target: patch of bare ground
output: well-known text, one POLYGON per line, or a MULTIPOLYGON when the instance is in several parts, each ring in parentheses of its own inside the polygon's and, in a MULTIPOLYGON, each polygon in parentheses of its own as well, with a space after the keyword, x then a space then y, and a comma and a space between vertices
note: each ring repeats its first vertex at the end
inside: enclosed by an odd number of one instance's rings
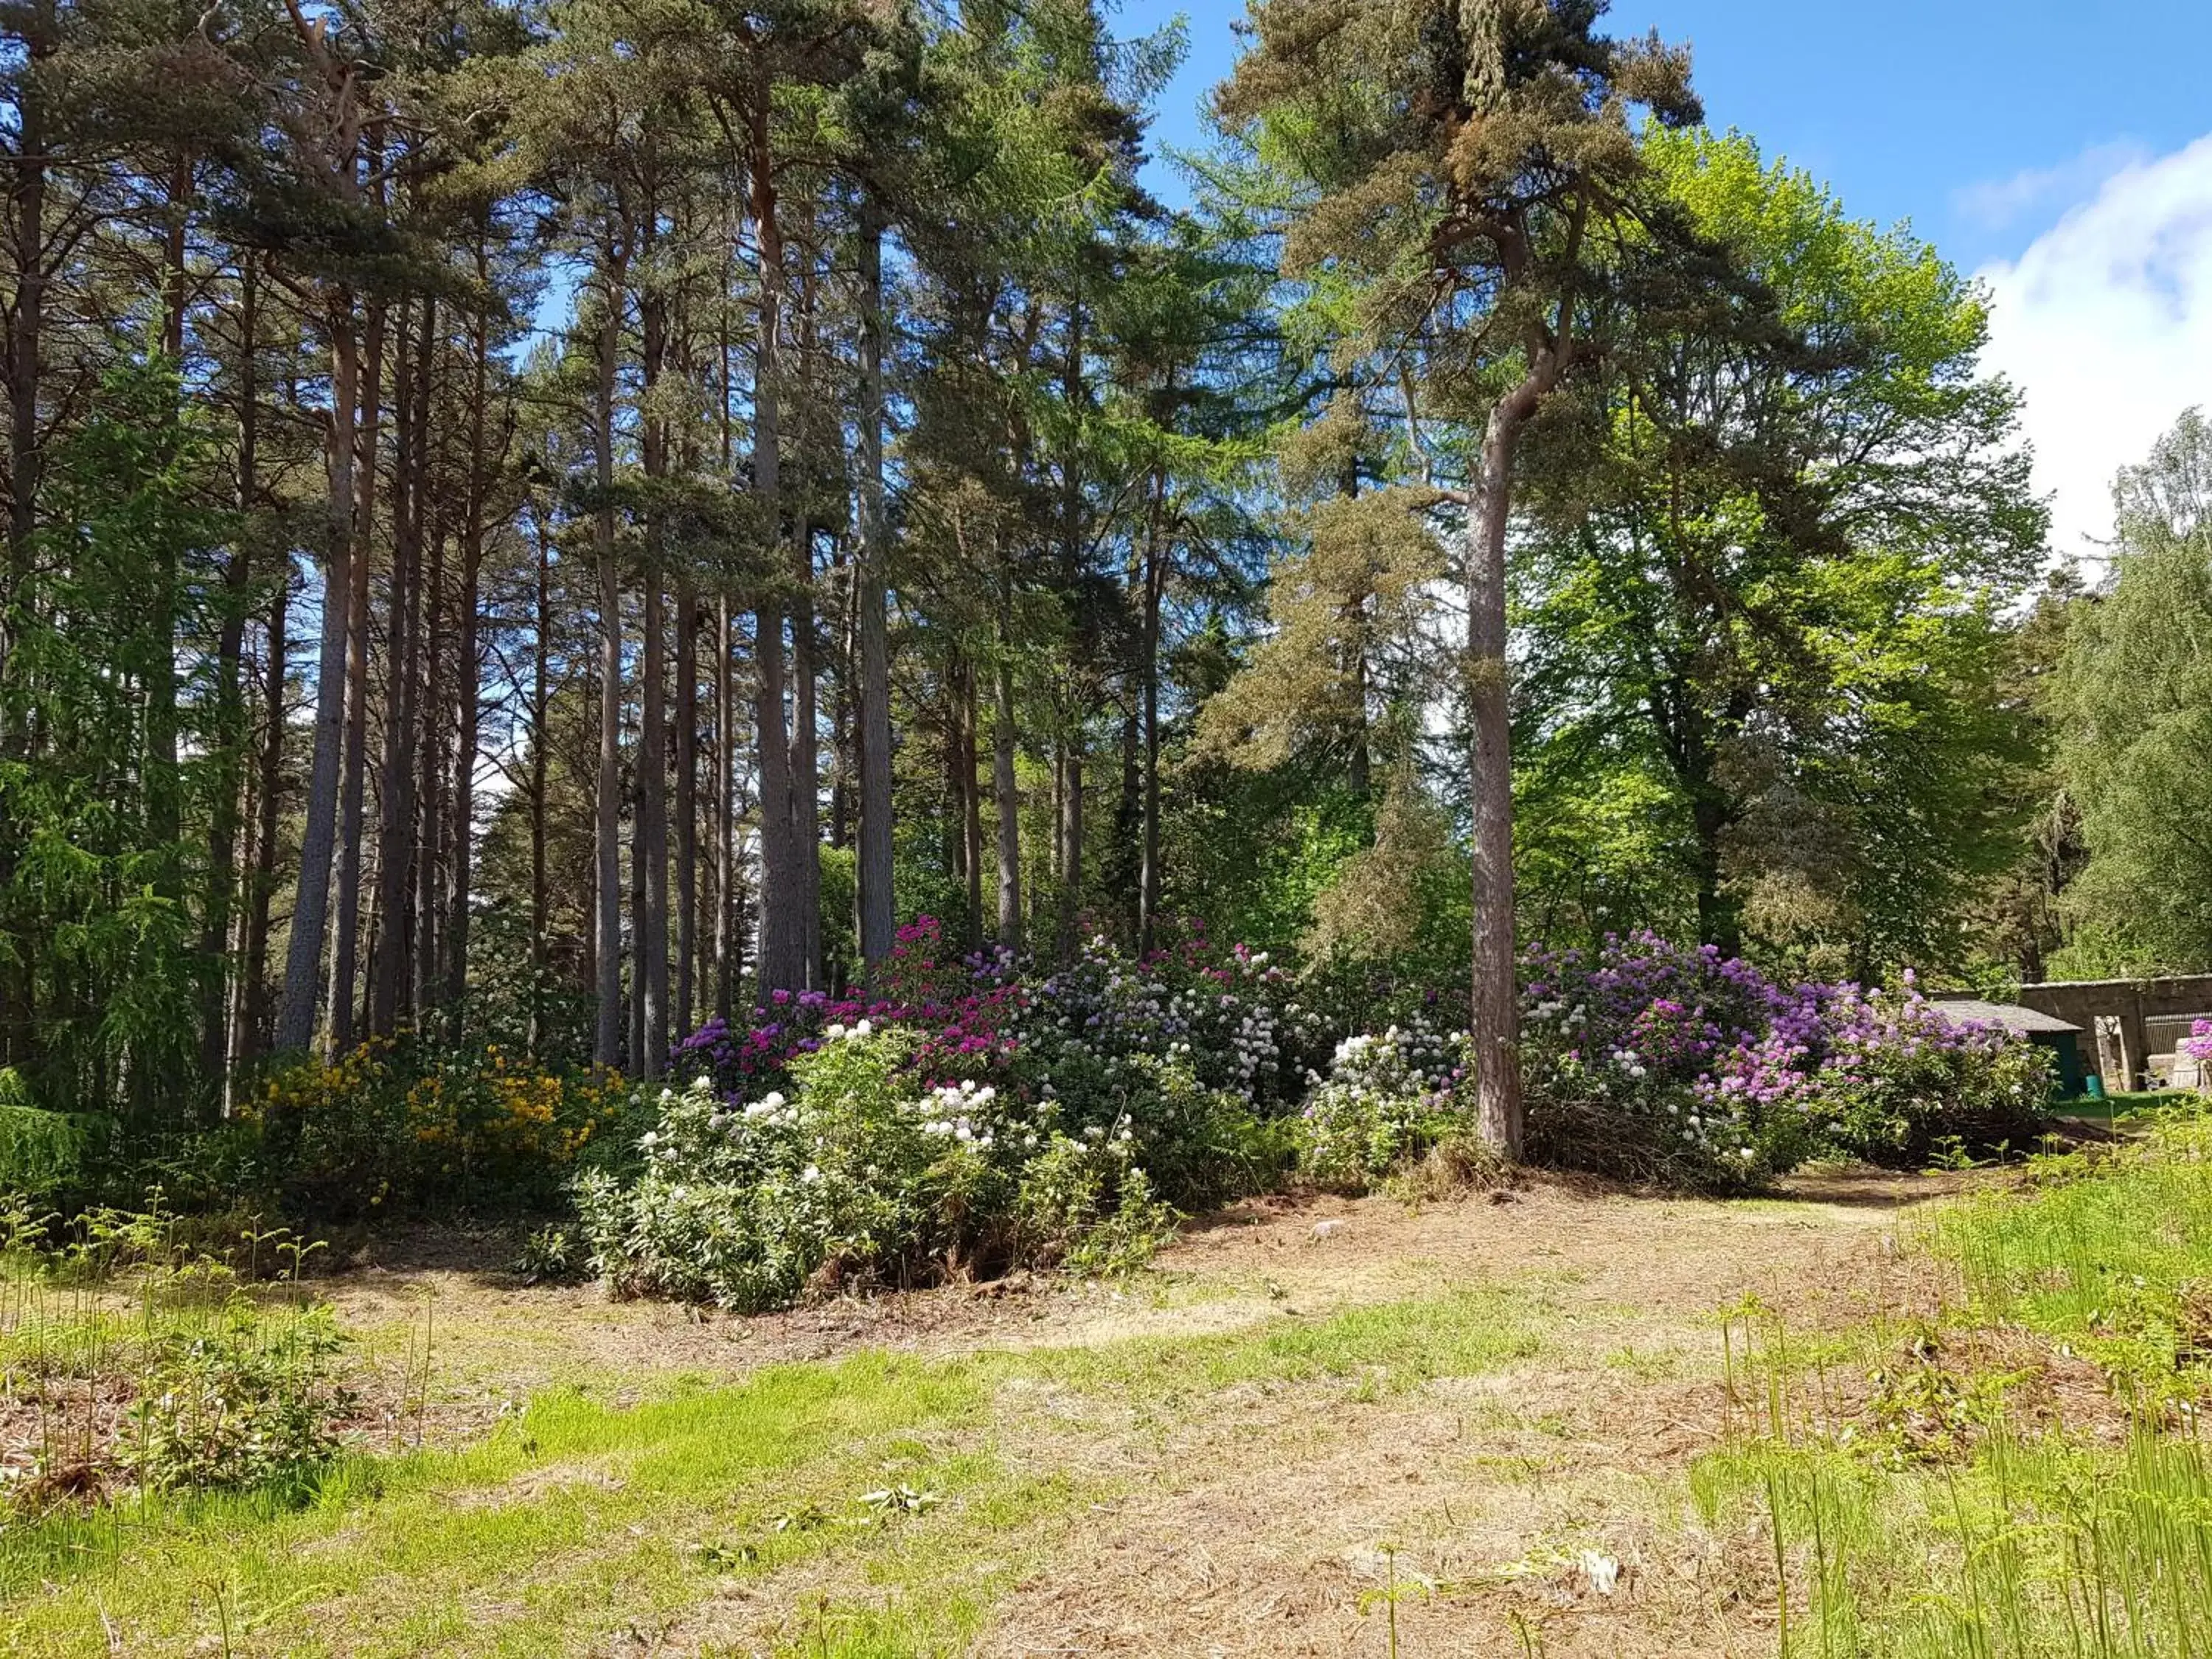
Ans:
POLYGON ((513 1237, 493 1230, 416 1229, 379 1237, 313 1287, 378 1354, 428 1343, 440 1388, 460 1396, 477 1385, 488 1408, 584 1370, 646 1380, 674 1373, 738 1374, 780 1361, 823 1359, 869 1347, 930 1355, 1012 1346, 1088 1345, 1136 1335, 1205 1335, 1280 1316, 1285 1298, 1304 1312, 1420 1295, 1477 1278, 1497 1283, 1526 1273, 1580 1278, 1589 1301, 1709 1309, 1747 1291, 1822 1294, 1821 1272, 1803 1285, 1806 1260, 1854 1254, 1907 1209, 1986 1176, 1842 1170, 1793 1177, 1775 1200, 1744 1203, 1644 1197, 1596 1185, 1549 1179, 1438 1205, 1307 1194, 1255 1199, 1190 1224, 1146 1276, 1127 1286, 1030 1277, 835 1298, 779 1314, 740 1317, 659 1302, 610 1300, 596 1285, 532 1285, 496 1264, 515 1254, 513 1237))
POLYGON ((512 1238, 439 1229, 396 1234, 377 1242, 314 1288, 361 1344, 363 1395, 408 1413, 408 1430, 434 1442, 476 1434, 539 1390, 571 1382, 605 1388, 620 1401, 678 1377, 732 1378, 775 1363, 830 1359, 866 1349, 937 1356, 993 1349, 1099 1342, 1129 1334, 1198 1334, 1238 1327, 1273 1310, 1266 1302, 1179 1276, 1148 1276, 1125 1286, 1020 1273, 1000 1280, 835 1297, 780 1313, 744 1316, 656 1301, 611 1299, 598 1285, 526 1285, 516 1273, 485 1265, 513 1255, 512 1238), (427 1404, 403 1399, 410 1369, 428 1353, 427 1404))
MULTIPOLYGON (((1754 1297, 1799 1328, 1843 1324, 1931 1297, 1924 1266, 1895 1250, 1893 1224, 1910 1208, 1988 1177, 1826 1172, 1793 1182, 1780 1198, 1747 1203, 1660 1200, 1552 1181, 1417 1208, 1380 1199, 1271 1198, 1241 1206, 1190 1228, 1158 1264, 1176 1291, 1160 1304, 1049 1297, 1013 1328, 987 1322, 966 1339, 1078 1344, 1175 1328, 1221 1329, 1496 1284, 1528 1291, 1539 1312, 1542 1349, 1528 1361, 1394 1395, 1345 1383, 1237 1384, 1206 1398, 1179 1400, 1172 1425, 1047 1384, 1019 1383, 1001 1392, 997 1438, 1005 1455, 1024 1472, 1109 1483, 1116 1492, 1036 1540, 975 1651, 996 1659, 1063 1656, 1271 1656, 1384 1653, 1386 1605, 1395 1605, 1401 1651, 1409 1655, 1757 1656, 1775 1647, 1771 1548, 1755 1533, 1707 1534, 1686 1507, 1681 1478, 1692 1459, 1717 1443, 1728 1419, 1718 1312, 1754 1297)), ((849 1565, 818 1561, 696 1610, 664 1652, 769 1652, 793 1607, 872 1594, 849 1565)))
POLYGON ((1192 1232, 1169 1255, 1168 1267, 1222 1281, 1261 1279, 1313 1310, 1433 1292, 1473 1281, 1543 1283, 1544 1348, 1528 1363, 1375 1402, 1311 1389, 1213 1411, 1196 1440, 1144 1470, 1131 1495, 1018 1587, 982 1650, 1001 1659, 1052 1654, 1236 1656, 1382 1653, 1385 1602, 1395 1601, 1401 1650, 1407 1654, 1744 1655, 1772 1651, 1771 1566, 1755 1536, 1709 1536, 1683 1509, 1678 1477, 1721 1433, 1727 1417, 1717 1310, 1754 1296, 1802 1328, 1921 1300, 1920 1267, 1895 1252, 1892 1227, 1903 1210, 1960 1188, 1968 1178, 1830 1173, 1793 1182, 1784 1201, 1740 1204, 1652 1200, 1550 1183, 1417 1211, 1373 1200, 1254 1203, 1192 1232))

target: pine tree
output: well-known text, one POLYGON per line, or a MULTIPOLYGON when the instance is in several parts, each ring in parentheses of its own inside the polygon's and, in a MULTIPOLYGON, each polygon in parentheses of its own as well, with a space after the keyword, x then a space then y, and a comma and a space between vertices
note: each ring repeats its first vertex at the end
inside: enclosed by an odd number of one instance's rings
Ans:
POLYGON ((1217 98, 1231 125, 1257 127, 1310 185, 1283 245, 1285 274, 1352 288, 1362 343, 1402 353, 1422 390, 1408 422, 1436 419, 1472 427, 1463 481, 1437 486, 1464 509, 1468 616, 1464 690, 1472 734, 1468 772, 1474 845, 1474 1024, 1481 1133, 1509 1156, 1518 1152, 1522 1133, 1506 646, 1506 550, 1516 456, 1524 436, 1560 386, 1593 358, 1592 314, 1602 299, 1606 244, 1630 234, 1644 172, 1628 112, 1643 105, 1666 125, 1697 120, 1685 57, 1651 42, 1624 44, 1596 33, 1601 8, 1581 0, 1428 0, 1408 7, 1353 0, 1261 0, 1252 9, 1255 45, 1217 98))

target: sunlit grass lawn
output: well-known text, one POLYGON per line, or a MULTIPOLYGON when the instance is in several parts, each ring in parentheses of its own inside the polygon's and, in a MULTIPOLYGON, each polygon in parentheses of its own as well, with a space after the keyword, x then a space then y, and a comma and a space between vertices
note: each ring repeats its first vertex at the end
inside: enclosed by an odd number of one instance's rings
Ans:
POLYGON ((1751 1332, 1753 1355, 1737 1375, 1738 1431, 1693 1472, 1694 1498, 1711 1525, 1764 1513, 1780 1582, 1794 1587, 1783 1614, 1782 1654, 1915 1659, 1972 1654, 1993 1659, 2137 1659, 2212 1652, 2212 1467, 2199 1434, 2199 1409, 2212 1388, 2212 1119, 2174 1111, 2156 1117, 2146 1142, 2038 1165, 2026 1188, 1985 1194, 1942 1209, 1916 1232, 1917 1245, 1956 1268, 1958 1302, 1936 1318, 1879 1321, 1850 1337, 1806 1342, 1772 1319, 1751 1332), (2093 1360, 2106 1387, 2039 1395, 2044 1366, 2018 1351, 2021 1333, 2040 1340, 2051 1364, 2093 1360))
POLYGON ((2178 1097, 2172 1090, 2117 1093, 2101 1097, 2081 1097, 2060 1103, 2055 1109, 2055 1115, 2107 1127, 2142 1117, 2173 1106, 2178 1097))
POLYGON ((775 1365, 735 1383, 679 1381, 633 1406, 575 1388, 547 1393, 472 1447, 342 1460, 307 1491, 139 1504, 15 1524, 0 1532, 0 1651, 26 1656, 211 1652, 371 1656, 599 1653, 634 1631, 643 1645, 677 1628, 711 1652, 717 1605, 746 1585, 789 1586, 781 1647, 809 1655, 933 1654, 954 1649, 988 1618, 994 1597, 1113 1488, 1110 1458, 1070 1456, 1066 1419, 1046 1428, 1032 1416, 1037 1382, 1096 1401, 1110 1419, 1147 1410, 1202 1411, 1208 1396, 1242 1383, 1310 1387, 1371 1397, 1504 1364, 1536 1351, 1536 1309, 1524 1295, 1479 1290, 1427 1301, 1357 1308, 1322 1321, 1282 1318, 1246 1333, 925 1360, 872 1352, 836 1362, 775 1365))

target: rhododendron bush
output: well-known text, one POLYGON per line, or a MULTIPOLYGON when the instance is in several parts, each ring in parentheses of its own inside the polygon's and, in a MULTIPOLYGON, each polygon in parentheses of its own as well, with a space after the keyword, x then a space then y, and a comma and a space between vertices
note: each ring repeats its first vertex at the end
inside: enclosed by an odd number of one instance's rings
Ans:
POLYGON ((1744 962, 1643 934, 1611 941, 1597 954, 1531 952, 1525 981, 1523 1055, 1532 1153, 1540 1160, 1702 1187, 1753 1185, 1815 1156, 1841 1156, 1910 1168, 1946 1152, 2022 1149, 2039 1129, 2051 1085, 2044 1053, 1992 1024, 1954 1018, 1920 994, 1909 974, 1895 993, 1834 983, 1777 984, 1744 962))
MULTIPOLYGON (((652 1121, 630 1158, 579 1178, 578 1203, 597 1270, 615 1287, 764 1308, 832 1285, 909 1283, 1027 1264, 1103 1267, 1140 1261, 1173 1218, 1291 1176, 1340 1188, 1366 1188, 1475 1138, 1468 1042, 1437 992, 1380 1030, 1323 1014, 1296 975, 1245 947, 1214 948, 1196 928, 1180 946, 1135 962, 1097 939, 1056 972, 1029 973, 1004 952, 953 957, 927 918, 907 928, 871 997, 777 994, 739 1027, 711 1023, 674 1052, 675 1085, 641 1103, 652 1121)), ((2047 1087, 2040 1053, 1994 1028, 1951 1021, 1915 990, 1772 982, 1748 964, 1644 935, 1613 942, 1594 957, 1532 952, 1524 975, 1530 1152, 1536 1161, 1705 1189, 1748 1188, 1809 1157, 1838 1154, 1903 1164, 2032 1136, 2047 1087)))
POLYGON ((1212 950, 1201 938, 1138 964, 1095 941, 1065 970, 1026 981, 1003 952, 947 960, 937 923, 927 918, 902 932, 880 994, 865 999, 777 994, 740 1030, 714 1022, 677 1048, 672 1066, 682 1085, 665 1091, 632 1169, 598 1170, 578 1183, 579 1206, 597 1271, 614 1286, 763 1308, 791 1299, 809 1284, 910 1283, 1024 1265, 1122 1266, 1143 1258, 1176 1211, 1194 1212, 1276 1181, 1290 1164, 1287 1138, 1274 1121, 1304 1085, 1299 1064, 1321 1022, 1297 1003, 1294 981, 1259 952, 1212 950))
MULTIPOLYGON (((1072 1126, 1055 1104, 970 1081, 914 1086, 915 1033, 862 1020, 849 1027, 833 1021, 815 1045, 791 1063, 789 1085, 745 1102, 718 1096, 708 1078, 663 1092, 658 1123, 640 1139, 641 1165, 625 1179, 600 1170, 579 1180, 578 1206, 597 1273, 618 1291, 674 1295, 750 1311, 787 1304, 805 1290, 929 1282, 947 1274, 994 1272, 1019 1261, 1114 1267, 1141 1259, 1172 1219, 1138 1159, 1149 1143, 1126 1113, 1109 1127, 1072 1126)), ((1184 1075, 1153 1079, 1161 1096, 1182 1095, 1194 1115, 1236 1109, 1231 1101, 1208 1098, 1184 1075)))

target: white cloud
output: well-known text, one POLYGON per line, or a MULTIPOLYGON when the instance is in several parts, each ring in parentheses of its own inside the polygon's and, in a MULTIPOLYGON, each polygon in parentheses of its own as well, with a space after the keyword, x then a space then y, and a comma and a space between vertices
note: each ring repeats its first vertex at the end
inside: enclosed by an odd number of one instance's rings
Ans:
POLYGON ((2037 485, 2054 497, 2053 547, 2058 553, 2095 553, 2090 543, 2112 534, 2111 482, 2118 467, 2142 459, 2154 439, 2191 404, 2212 405, 2212 134, 2173 154, 2124 166, 2033 242, 2017 259, 1983 270, 1995 304, 1985 366, 2009 375, 2026 392, 2025 428, 2035 448, 2037 485))
POLYGON ((1953 206, 1962 217, 1984 230, 2001 231, 2033 215, 2065 210, 2081 201, 2116 174, 2151 160, 2149 150, 2135 140, 2122 140, 2093 146, 2071 159, 2049 167, 2025 169, 2005 179, 1975 182, 1954 191, 1953 206))

